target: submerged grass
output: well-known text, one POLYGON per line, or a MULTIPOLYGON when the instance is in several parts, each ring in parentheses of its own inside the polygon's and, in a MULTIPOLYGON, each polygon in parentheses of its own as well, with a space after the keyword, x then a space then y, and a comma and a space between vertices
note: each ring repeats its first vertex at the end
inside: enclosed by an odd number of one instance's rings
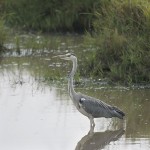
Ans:
POLYGON ((85 37, 85 42, 89 47, 89 45, 94 49, 93 53, 85 65, 87 72, 83 73, 85 74, 89 72, 93 76, 101 78, 108 77, 111 81, 120 82, 126 84, 135 83, 150 82, 150 66, 149 68, 150 61, 149 57, 150 57, 150 13, 150 2, 147 0, 141 1, 143 0, 126 1, 122 2, 113 0, 111 1, 106 0, 104 4, 97 11, 95 15, 96 19, 93 24, 94 28, 94 32, 91 34, 87 33, 85 37))
MULTIPOLYGON (((10 42, 11 44, 12 42, 13 46, 9 52, 10 56, 13 54, 20 56, 46 56, 50 54, 53 55, 59 53, 63 53, 76 51, 77 48, 78 50, 79 44, 82 40, 82 36, 74 35, 70 34, 66 35, 54 34, 56 35, 47 35, 39 33, 40 34, 22 34, 18 33, 13 36, 10 42)), ((9 44, 8 45, 9 47, 9 44)))

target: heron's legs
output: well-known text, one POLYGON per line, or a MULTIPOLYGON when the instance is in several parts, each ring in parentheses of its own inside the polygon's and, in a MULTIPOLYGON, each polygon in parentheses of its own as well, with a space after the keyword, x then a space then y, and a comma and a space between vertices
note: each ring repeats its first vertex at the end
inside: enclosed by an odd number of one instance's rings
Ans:
POLYGON ((90 134, 90 135, 94 133, 94 126, 95 128, 94 118, 93 117, 89 117, 90 123, 90 130, 88 134, 90 134))
POLYGON ((92 117, 88 118, 90 119, 90 127, 93 128, 95 127, 94 118, 92 117))

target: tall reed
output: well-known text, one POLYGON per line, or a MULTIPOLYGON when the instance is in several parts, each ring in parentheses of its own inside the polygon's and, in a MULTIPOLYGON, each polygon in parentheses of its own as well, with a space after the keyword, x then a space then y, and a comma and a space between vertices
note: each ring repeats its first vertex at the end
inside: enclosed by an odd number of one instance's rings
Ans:
POLYGON ((93 0, 67 0, 63 1, 57 0, 47 0, 43 1, 39 0, 6 0, 5 3, 5 10, 8 15, 6 16, 7 24, 11 26, 18 27, 28 30, 49 31, 59 31, 63 32, 68 31, 79 31, 83 32, 85 29, 89 29, 90 28, 92 23, 93 13, 96 7, 99 2, 99 0, 91 1, 93 0))
POLYGON ((85 43, 93 48, 95 52, 92 52, 91 61, 86 63, 85 66, 87 71, 85 74, 88 72, 94 76, 101 78, 107 77, 112 81, 126 83, 124 84, 137 83, 150 82, 150 66, 149 68, 150 61, 149 57, 150 57, 150 14, 150 2, 147 0, 143 0, 145 1, 140 0, 128 1, 120 2, 119 0, 115 1, 115 0, 110 1, 106 0, 96 12, 95 14, 96 18, 93 24, 94 26, 94 32, 91 34, 87 33, 85 37, 85 43))
POLYGON ((0 53, 2 53, 5 49, 4 45, 7 40, 8 37, 6 36, 8 35, 7 30, 4 24, 4 20, 0 17, 0 53))

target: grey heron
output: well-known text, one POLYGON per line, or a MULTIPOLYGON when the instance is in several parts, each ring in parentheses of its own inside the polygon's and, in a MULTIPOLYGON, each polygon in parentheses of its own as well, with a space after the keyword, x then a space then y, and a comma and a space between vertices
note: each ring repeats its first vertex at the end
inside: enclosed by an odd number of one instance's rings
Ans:
POLYGON ((122 120, 125 115, 125 113, 118 108, 114 106, 112 106, 98 99, 85 95, 84 94, 75 92, 73 85, 74 76, 76 72, 77 68, 77 57, 74 55, 70 53, 66 53, 68 54, 55 56, 65 60, 69 60, 73 62, 73 67, 71 72, 69 76, 68 83, 68 88, 69 94, 75 106, 80 113, 88 117, 90 121, 90 127, 93 128, 95 127, 94 118, 98 118, 102 117, 109 118, 116 117, 122 120))

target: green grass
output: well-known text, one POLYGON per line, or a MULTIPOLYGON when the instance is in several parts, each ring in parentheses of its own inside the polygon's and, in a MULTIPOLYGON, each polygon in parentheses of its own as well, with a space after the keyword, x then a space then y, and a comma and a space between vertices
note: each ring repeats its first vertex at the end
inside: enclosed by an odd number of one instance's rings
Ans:
POLYGON ((0 16, 0 53, 2 53, 5 49, 4 45, 7 40, 8 36, 6 35, 8 35, 7 31, 8 32, 5 26, 4 25, 4 21, 0 16))
POLYGON ((118 1, 108 1, 106 0, 104 4, 97 11, 95 15, 96 17, 95 21, 93 22, 94 30, 92 34, 87 33, 85 37, 85 44, 87 44, 87 47, 90 46, 94 49, 91 56, 90 60, 85 65, 87 72, 84 73, 90 72, 91 76, 102 78, 107 78, 114 82, 120 82, 126 84, 137 83, 150 82, 150 66, 149 68, 150 61, 149 57, 150 57, 150 13, 150 2, 147 0, 141 1, 143 0, 135 0, 130 3, 127 1, 122 2, 118 1))
POLYGON ((91 25, 92 21, 93 13, 96 7, 99 2, 99 0, 91 1, 93 0, 67 0, 63 1, 57 0, 47 0, 43 1, 39 0, 6 0, 4 5, 6 14, 7 14, 6 19, 7 25, 12 26, 30 31, 42 31, 46 32, 51 31, 59 31, 63 32, 68 31, 75 31, 82 32, 86 29, 89 29, 91 25))

